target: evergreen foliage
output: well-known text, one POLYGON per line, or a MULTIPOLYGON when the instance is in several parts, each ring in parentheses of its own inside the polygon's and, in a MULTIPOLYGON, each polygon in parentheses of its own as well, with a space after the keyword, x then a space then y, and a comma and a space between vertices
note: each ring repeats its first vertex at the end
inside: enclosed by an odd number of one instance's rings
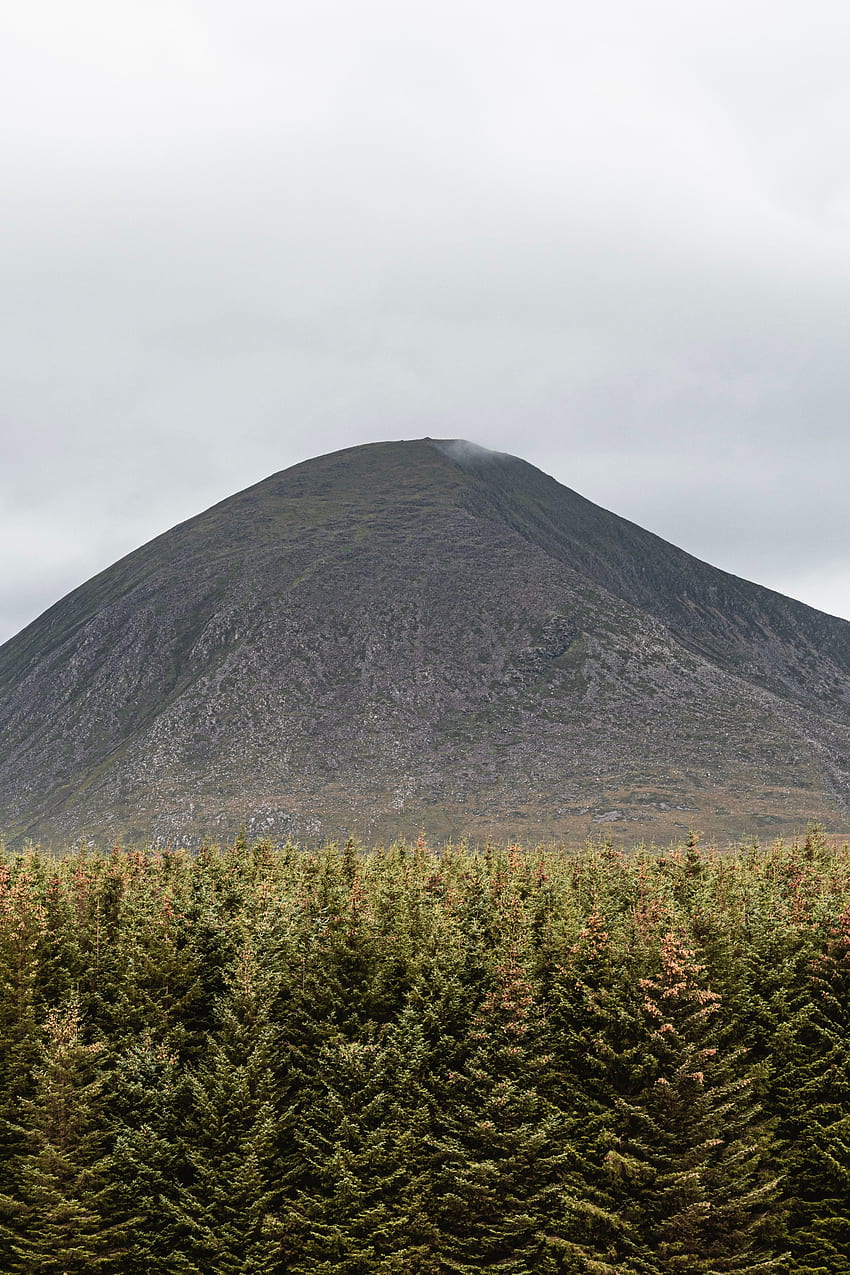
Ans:
POLYGON ((33 1097, 22 1102, 21 1132, 26 1148, 16 1161, 17 1200, 4 1200, 12 1219, 11 1270, 41 1275, 82 1275, 86 1272, 105 1272, 113 1269, 121 1247, 112 1202, 115 1193, 106 1153, 106 1133, 102 1101, 105 1078, 99 1066, 101 1043, 83 1043, 78 1002, 73 1000, 61 1009, 49 1012, 45 1028, 45 1039, 34 1075, 33 1097))
POLYGON ((350 843, 312 852, 239 840, 225 849, 80 852, 55 860, 36 851, 0 860, 0 1269, 12 1275, 443 1275, 490 1271, 511 1275, 694 1275, 778 1271, 808 1275, 850 1275, 850 853, 813 830, 802 844, 717 853, 698 844, 623 854, 606 844, 567 851, 401 845, 367 852, 350 843))

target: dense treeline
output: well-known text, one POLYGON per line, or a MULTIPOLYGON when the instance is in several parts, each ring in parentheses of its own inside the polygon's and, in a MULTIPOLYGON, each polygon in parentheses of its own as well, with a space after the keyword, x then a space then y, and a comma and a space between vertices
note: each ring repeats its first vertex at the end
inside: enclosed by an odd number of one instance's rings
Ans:
POLYGON ((675 851, 504 851, 400 845, 366 854, 349 845, 312 853, 240 840, 224 850, 79 853, 56 860, 33 851, 0 864, 0 1271, 10 1272, 215 1275, 526 1272, 664 1273, 785 1271, 819 1275, 850 1270, 850 854, 813 832, 802 845, 702 853, 696 841, 675 851))

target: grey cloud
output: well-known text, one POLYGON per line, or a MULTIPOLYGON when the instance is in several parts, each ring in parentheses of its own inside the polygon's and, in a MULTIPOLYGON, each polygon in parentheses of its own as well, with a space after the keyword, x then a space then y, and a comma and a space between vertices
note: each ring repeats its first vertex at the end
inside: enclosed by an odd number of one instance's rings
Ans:
POLYGON ((377 438, 459 437, 531 460, 570 486, 716 564, 850 616, 850 569, 842 508, 850 455, 847 426, 850 193, 842 164, 849 137, 844 58, 850 18, 841 4, 797 5, 718 0, 711 8, 606 0, 591 7, 533 0, 521 10, 504 0, 436 0, 427 6, 318 0, 309 6, 179 0, 131 8, 94 0, 15 3, 0 47, 3 117, 16 123, 0 142, 7 194, 0 216, 0 269, 3 277, 0 511, 0 638, 131 547, 244 485, 310 455, 377 438))

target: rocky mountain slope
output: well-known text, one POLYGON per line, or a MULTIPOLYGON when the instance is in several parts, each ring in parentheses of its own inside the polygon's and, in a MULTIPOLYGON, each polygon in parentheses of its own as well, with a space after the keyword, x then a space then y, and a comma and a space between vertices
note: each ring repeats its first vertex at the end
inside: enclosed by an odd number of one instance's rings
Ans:
POLYGON ((521 460, 460 443, 425 440, 351 448, 277 473, 146 544, 66 597, 0 649, 0 827, 10 839, 192 839, 229 834, 240 826, 308 841, 349 835, 373 840, 426 830, 435 837, 574 838, 612 828, 618 839, 674 837, 692 825, 720 838, 789 832, 817 818, 835 830, 850 829, 850 624, 718 570, 588 501, 521 460))

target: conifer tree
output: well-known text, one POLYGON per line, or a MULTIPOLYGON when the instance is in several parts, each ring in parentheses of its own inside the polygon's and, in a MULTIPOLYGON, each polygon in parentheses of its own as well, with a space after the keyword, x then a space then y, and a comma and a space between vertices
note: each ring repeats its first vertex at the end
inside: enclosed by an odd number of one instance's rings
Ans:
POLYGON ((280 1245, 266 1233, 266 1221, 280 1201, 280 1169, 275 1159, 276 1127, 272 1085, 272 1061, 275 1033, 268 1013, 273 989, 251 944, 244 942, 236 971, 230 976, 228 992, 217 1005, 215 1029, 209 1038, 206 1055, 194 1070, 188 1085, 190 1101, 181 1135, 188 1169, 187 1179, 165 1203, 165 1209, 183 1235, 179 1253, 172 1254, 173 1275, 263 1275, 275 1269, 280 1245))
POLYGON ((165 1045, 146 1035, 138 1042, 129 1045, 112 1060, 107 1111, 114 1138, 111 1169, 115 1186, 115 1214, 127 1237, 127 1250, 121 1261, 121 1275, 172 1275, 174 1255, 184 1251, 186 1234, 171 1205, 190 1176, 188 1154, 183 1135, 190 1105, 187 1078, 175 1055, 169 1053, 165 1045))
POLYGON ((84 968, 77 985, 83 998, 87 1021, 114 1039, 118 1024, 116 1017, 129 973, 123 929, 127 880, 125 857, 118 847, 114 847, 107 859, 98 862, 83 908, 79 909, 80 944, 84 952, 84 968))
POLYGON ((780 1129, 788 1144, 786 1193, 789 1206, 788 1233, 796 1270, 807 1275, 850 1274, 850 1055, 850 907, 829 927, 820 952, 808 963, 804 997, 799 998, 794 1023, 793 1051, 774 1086, 782 1117, 780 1129))
POLYGON ((662 939, 658 972, 637 981, 642 999, 643 1039, 606 1063, 614 1135, 601 1163, 610 1180, 602 1232, 608 1231, 587 1269, 657 1272, 661 1275, 714 1275, 783 1269, 784 1260, 775 1256, 769 1211, 776 1208, 777 1191, 767 1171, 771 1145, 752 1093, 751 1078, 740 1049, 727 1045, 718 1018, 719 998, 704 982, 704 971, 680 935, 671 930, 662 939))
POLYGON ((545 1072, 545 1092, 562 1115, 568 1139, 575 1148, 576 1159, 566 1176, 563 1207, 562 1269, 567 1272, 592 1272, 613 1275, 619 1270, 651 1273, 656 1270, 643 1236, 623 1207, 617 1180, 611 1175, 609 1155, 618 1138, 616 1096, 639 1087, 647 1061, 636 969, 630 969, 613 943, 606 921, 595 907, 550 984, 545 1048, 550 1059, 545 1072))
POLYGON ((716 1272, 778 1269, 783 1260, 771 1257, 772 1225, 767 1215, 777 1205, 778 1193, 768 1170, 772 1145, 756 1102, 743 1050, 726 1042, 719 1018, 719 995, 705 985, 703 968, 680 935, 671 931, 662 939, 660 968, 656 976, 640 980, 655 1073, 634 1097, 622 1095, 618 1105, 623 1122, 619 1148, 610 1152, 613 1171, 621 1163, 629 1173, 629 1158, 642 1159, 648 1171, 639 1191, 641 1227, 661 1272, 716 1272))
POLYGON ((16 1160, 19 1177, 18 1200, 4 1202, 12 1216, 11 1271, 31 1275, 80 1275, 113 1271, 124 1246, 111 1216, 113 1190, 101 1101, 105 1079, 99 1066, 100 1044, 83 1041, 78 1003, 74 1000, 48 1015, 45 1040, 35 1078, 34 1096, 21 1104, 21 1128, 28 1149, 16 1160))
POLYGON ((37 1063, 41 1042, 38 1020, 38 955, 46 930, 44 911, 36 891, 34 877, 29 865, 19 864, 15 872, 8 864, 0 863, 0 1270, 11 1262, 11 1252, 8 1246, 14 1233, 3 1227, 3 1218, 8 1221, 19 1186, 18 1159, 26 1148, 25 1135, 19 1124, 21 1101, 33 1096, 32 1072, 37 1063))
POLYGON ((442 1268, 435 1264, 435 1233, 425 1211, 426 1163, 425 1135, 429 1117, 427 1085, 430 1058, 419 1025, 411 1015, 404 1015, 398 1024, 353 1043, 340 1036, 323 1046, 316 1086, 293 1135, 298 1149, 298 1168, 290 1175, 290 1196, 273 1230, 281 1245, 285 1270, 292 1275, 428 1275, 442 1268))
POLYGON ((490 1269, 516 1275, 552 1268, 561 1238, 557 1233, 563 1181, 575 1158, 565 1140, 563 1120, 540 1092, 537 1084, 546 1058, 541 1056, 542 1017, 528 973, 515 946, 511 944, 493 971, 490 989, 475 1013, 464 1041, 464 1057, 457 1070, 440 1070, 432 1140, 434 1159, 430 1209, 439 1234, 440 1269, 463 1275, 490 1269))
MULTIPOLYGON (((407 913, 395 898, 380 912, 389 950, 385 955, 360 910, 364 882, 347 881, 349 913, 342 913, 325 865, 319 898, 311 900, 304 913, 300 955, 289 966, 296 973, 283 1006, 278 1084, 282 1155, 286 1164, 286 1201, 275 1230, 281 1241, 287 1271, 429 1272, 435 1269, 435 1229, 425 1208, 432 1154, 426 1137, 433 1101, 431 1082, 437 1059, 448 1063, 468 1020, 469 993, 458 973, 458 956, 450 908, 436 887, 420 895, 418 886, 408 878, 407 913), (391 1019, 387 1013, 410 980, 407 1004, 391 1019), (344 1003, 350 986, 353 1005, 344 1003)), ((406 856, 399 854, 393 863, 407 874, 406 856)), ((279 968, 287 966, 283 949, 278 959, 279 968)))
POLYGON ((210 1025, 210 1009, 202 978, 201 959, 191 942, 191 921, 184 915, 182 904, 162 881, 161 864, 152 863, 124 909, 121 950, 122 977, 114 986, 114 1004, 109 1014, 114 1024, 111 1033, 113 1047, 120 1052, 142 1038, 148 1037, 182 1060, 191 1057, 202 1045, 204 1034, 210 1025))

